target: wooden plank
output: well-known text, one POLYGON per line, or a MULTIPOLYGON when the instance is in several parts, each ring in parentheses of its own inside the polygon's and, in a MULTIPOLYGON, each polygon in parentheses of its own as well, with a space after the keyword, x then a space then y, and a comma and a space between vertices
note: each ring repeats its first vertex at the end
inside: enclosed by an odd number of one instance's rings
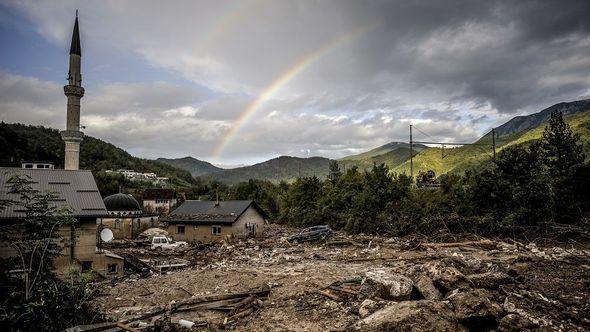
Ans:
POLYGON ((171 311, 174 311, 181 306, 194 304, 224 300, 235 299, 242 299, 251 295, 254 295, 258 297, 267 297, 270 293, 270 288, 267 284, 263 286, 243 293, 224 294, 216 295, 210 295, 190 298, 171 303, 171 311))
POLYGON ((326 297, 337 302, 341 302, 342 300, 341 298, 326 291, 321 290, 317 290, 316 292, 321 295, 326 297))

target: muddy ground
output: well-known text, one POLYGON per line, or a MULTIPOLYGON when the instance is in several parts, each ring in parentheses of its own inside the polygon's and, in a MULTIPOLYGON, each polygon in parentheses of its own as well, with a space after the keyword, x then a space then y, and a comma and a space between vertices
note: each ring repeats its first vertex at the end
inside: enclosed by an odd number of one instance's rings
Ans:
POLYGON ((332 331, 355 330, 373 331, 390 330, 416 331, 431 330, 447 331, 488 330, 514 331, 531 330, 558 331, 590 331, 590 251, 583 247, 542 247, 510 241, 475 240, 444 244, 424 243, 414 240, 338 234, 327 242, 291 245, 284 239, 296 230, 272 224, 262 239, 252 239, 190 249, 178 252, 159 252, 138 248, 111 248, 115 253, 132 254, 145 259, 168 257, 183 258, 191 263, 185 268, 161 274, 152 273, 145 277, 133 272, 122 279, 100 283, 101 294, 93 302, 111 319, 118 322, 162 307, 164 312, 152 317, 132 321, 128 325, 147 330, 162 327, 173 330, 180 319, 197 322, 193 330, 233 329, 243 331, 332 331), (244 292, 265 285, 271 288, 269 296, 257 298, 247 309, 234 317, 235 310, 202 309, 181 311, 169 310, 175 302, 210 295, 219 295, 244 292))

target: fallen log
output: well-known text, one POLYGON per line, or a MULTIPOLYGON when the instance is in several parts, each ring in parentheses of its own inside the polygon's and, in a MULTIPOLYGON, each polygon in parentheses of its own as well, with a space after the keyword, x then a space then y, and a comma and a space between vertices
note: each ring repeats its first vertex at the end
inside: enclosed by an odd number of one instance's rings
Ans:
POLYGON ((141 320, 155 316, 163 313, 166 312, 166 309, 161 307, 154 307, 149 311, 145 313, 134 316, 123 320, 119 321, 119 323, 127 324, 134 321, 141 320))
POLYGON ((204 310, 222 308, 226 307, 226 306, 235 304, 241 300, 239 297, 235 299, 231 299, 200 303, 193 305, 189 305, 177 308, 174 312, 180 312, 198 310, 204 310))
POLYGON ((235 299, 242 299, 254 295, 258 297, 267 297, 270 293, 270 288, 268 285, 264 285, 264 286, 250 290, 250 291, 242 293, 238 293, 215 295, 210 295, 190 298, 171 303, 170 306, 172 312, 176 311, 176 310, 182 306, 197 304, 207 302, 235 299))
POLYGON ((471 241, 460 242, 442 243, 422 243, 421 246, 428 248, 442 248, 465 247, 478 247, 486 249, 497 249, 497 243, 487 239, 483 239, 485 240, 471 241))

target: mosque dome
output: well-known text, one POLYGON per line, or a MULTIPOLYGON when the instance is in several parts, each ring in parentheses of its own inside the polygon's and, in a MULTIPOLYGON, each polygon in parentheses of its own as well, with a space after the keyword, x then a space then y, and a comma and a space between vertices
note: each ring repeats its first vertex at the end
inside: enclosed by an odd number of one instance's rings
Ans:
POLYGON ((104 198, 104 203, 108 211, 133 211, 142 210, 138 202, 132 195, 120 193, 117 193, 104 198))

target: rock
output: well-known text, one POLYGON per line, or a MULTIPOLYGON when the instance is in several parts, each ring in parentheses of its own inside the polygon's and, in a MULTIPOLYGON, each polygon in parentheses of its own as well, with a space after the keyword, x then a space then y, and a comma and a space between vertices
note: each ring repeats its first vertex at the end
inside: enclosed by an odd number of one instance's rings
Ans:
POLYGON ((326 257, 318 253, 314 253, 312 256, 312 259, 317 260, 326 260, 326 257))
POLYGON ((440 272, 440 274, 433 279, 433 284, 443 292, 448 292, 458 288, 465 287, 470 287, 471 283, 469 279, 463 275, 460 271, 453 267, 444 267, 440 272))
POLYGON ((472 290, 455 290, 445 298, 452 304, 456 317, 460 322, 471 330, 483 330, 496 329, 498 326, 498 318, 503 312, 501 307, 495 303, 491 302, 486 291, 482 289, 476 289, 472 290))
POLYGON ((508 314, 501 319, 499 326, 498 331, 502 332, 515 331, 527 331, 533 329, 539 328, 539 325, 534 323, 527 318, 517 314, 508 314))
POLYGON ((374 296, 387 300, 396 301, 405 301, 410 299, 413 286, 412 280, 403 275, 386 270, 375 270, 366 273, 367 283, 371 284, 375 289, 374 296))
POLYGON ((475 287, 493 290, 498 289, 499 286, 505 284, 512 283, 512 278, 508 274, 501 272, 487 272, 484 273, 469 275, 468 278, 473 283, 475 287))
POLYGON ((365 331, 461 331, 462 327, 456 321, 450 306, 447 302, 439 301, 419 300, 421 301, 409 301, 396 303, 375 312, 369 316, 361 320, 348 330, 365 331))
POLYGON ((443 294, 434 286, 433 282, 429 277, 425 276, 421 276, 416 282, 414 286, 417 291, 424 299, 429 300, 438 300, 442 298, 443 294))
MULTIPOLYGON (((374 312, 382 308, 387 305, 388 302, 382 301, 376 301, 369 299, 365 299, 361 304, 359 308, 358 313, 360 318, 364 318, 368 316, 374 312)), ((395 302, 390 302, 388 303, 393 303, 395 302)))

